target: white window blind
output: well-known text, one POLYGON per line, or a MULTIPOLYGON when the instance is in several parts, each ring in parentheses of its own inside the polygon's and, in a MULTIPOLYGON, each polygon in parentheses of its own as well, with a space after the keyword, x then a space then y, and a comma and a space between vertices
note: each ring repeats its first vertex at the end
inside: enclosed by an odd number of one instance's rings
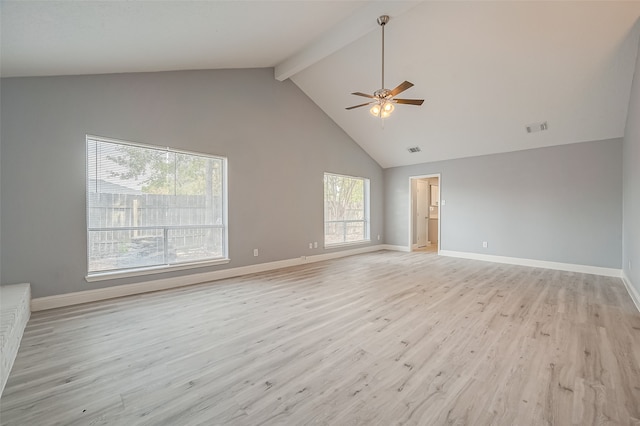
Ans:
POLYGON ((130 270, 223 259, 227 257, 226 192, 226 158, 92 137, 87 137, 87 212, 88 274, 130 270))
POLYGON ((324 173, 324 238, 325 246, 366 241, 370 241, 369 230, 369 179, 324 173))

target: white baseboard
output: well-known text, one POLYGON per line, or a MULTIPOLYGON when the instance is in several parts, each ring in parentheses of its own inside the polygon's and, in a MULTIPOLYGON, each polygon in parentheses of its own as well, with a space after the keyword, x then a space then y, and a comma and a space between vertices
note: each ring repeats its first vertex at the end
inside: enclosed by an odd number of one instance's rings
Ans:
POLYGON ((409 252, 411 251, 407 246, 395 245, 386 244, 382 246, 383 249, 388 250, 394 251, 409 252))
POLYGON ((197 284, 245 275, 289 267, 307 263, 317 262, 369 252, 386 249, 386 245, 376 245, 309 256, 303 256, 296 258, 258 264, 209 272, 155 280, 131 284, 108 287, 58 295, 37 298, 31 299, 31 311, 39 311, 97 301, 143 293, 182 287, 197 284))
POLYGON ((631 282, 631 281, 624 270, 622 272, 622 279, 625 286, 638 311, 640 312, 640 295, 636 289, 631 282))
POLYGON ((309 256, 304 257, 304 261, 302 263, 318 262, 343 257, 377 251, 383 250, 385 247, 385 245, 379 244, 380 245, 369 246, 358 248, 326 253, 317 255, 309 256))
POLYGON ((439 254, 445 256, 484 261, 524 266, 566 271, 621 278, 623 272, 619 269, 599 267, 584 265, 563 263, 530 259, 480 254, 467 252, 463 252, 444 250, 440 250, 439 254))
MULTIPOLYGON (((382 244, 359 248, 339 251, 310 256, 252 265, 178 277, 155 280, 140 283, 130 284, 37 298, 31 299, 31 311, 39 311, 143 293, 182 287, 197 284, 268 271, 304 264, 317 262, 364 253, 383 250, 410 252, 409 246, 382 244)), ((439 254, 445 256, 525 266, 584 273, 621 278, 636 306, 640 312, 640 296, 624 273, 618 269, 517 258, 444 250, 440 250, 439 254)))

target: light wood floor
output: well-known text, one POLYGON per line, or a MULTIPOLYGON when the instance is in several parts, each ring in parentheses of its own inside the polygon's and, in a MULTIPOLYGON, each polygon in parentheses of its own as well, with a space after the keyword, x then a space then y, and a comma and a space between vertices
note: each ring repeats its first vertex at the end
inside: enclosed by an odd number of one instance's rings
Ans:
POLYGON ((422 253, 378 252, 208 284, 33 314, 0 404, 2 425, 308 425, 549 425, 640 424, 640 317, 619 279, 450 258, 422 253))
POLYGON ((437 253, 438 251, 438 247, 437 243, 433 243, 435 244, 428 245, 421 247, 413 249, 411 250, 414 252, 433 253, 437 253))

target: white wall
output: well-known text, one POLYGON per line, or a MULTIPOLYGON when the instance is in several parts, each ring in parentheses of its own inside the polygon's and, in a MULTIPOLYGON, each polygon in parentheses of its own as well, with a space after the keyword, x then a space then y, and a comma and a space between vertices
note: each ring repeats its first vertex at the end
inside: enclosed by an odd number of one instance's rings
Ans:
POLYGON ((154 275, 145 279, 158 279, 323 253, 325 249, 308 250, 308 242, 323 242, 323 175, 324 171, 366 177, 371 180, 371 236, 383 233, 383 176, 381 168, 307 97, 291 81, 279 82, 273 79, 273 69, 190 71, 131 74, 1 79, 2 142, 1 175, 2 283, 30 282, 34 298, 142 281, 146 278, 124 279, 86 283, 85 135, 89 134, 224 156, 229 159, 229 195, 230 263, 222 266, 154 275), (260 257, 253 257, 253 248, 259 248, 260 257))

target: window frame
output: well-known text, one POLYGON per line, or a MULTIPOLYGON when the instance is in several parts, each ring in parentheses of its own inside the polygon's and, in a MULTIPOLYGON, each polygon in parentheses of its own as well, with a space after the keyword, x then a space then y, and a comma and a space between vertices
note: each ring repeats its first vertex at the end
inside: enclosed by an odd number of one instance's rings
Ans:
MULTIPOLYGON (((86 268, 87 274, 84 279, 89 282, 154 274, 197 268, 215 265, 226 264, 230 262, 229 253, 228 199, 228 161, 227 157, 155 145, 146 144, 87 134, 85 138, 85 208, 86 220, 85 225, 86 235, 86 268), (121 227, 93 228, 89 226, 90 222, 89 187, 90 183, 89 166, 89 145, 90 141, 102 142, 171 153, 210 158, 221 161, 221 207, 222 223, 218 225, 212 225, 211 228, 222 229, 222 255, 215 258, 162 264, 100 271, 89 272, 90 258, 90 243, 89 232, 99 230, 122 231, 134 228, 143 230, 149 227, 121 227)), ((178 226, 165 225, 151 227, 157 229, 163 228, 166 235, 168 229, 196 227, 196 225, 178 226)), ((201 227, 209 227, 208 224, 201 227)))
POLYGON ((365 244, 371 242, 370 200, 370 179, 365 177, 348 175, 330 172, 324 172, 323 177, 323 241, 325 249, 346 246, 365 244), (361 220, 341 220, 327 221, 326 214, 326 204, 325 181, 327 175, 335 176, 345 178, 362 180, 363 184, 363 214, 364 218, 361 220), (364 237, 362 240, 350 241, 345 241, 334 243, 327 243, 326 238, 326 229, 327 223, 334 223, 336 222, 341 222, 346 224, 348 222, 363 222, 364 228, 364 237))

